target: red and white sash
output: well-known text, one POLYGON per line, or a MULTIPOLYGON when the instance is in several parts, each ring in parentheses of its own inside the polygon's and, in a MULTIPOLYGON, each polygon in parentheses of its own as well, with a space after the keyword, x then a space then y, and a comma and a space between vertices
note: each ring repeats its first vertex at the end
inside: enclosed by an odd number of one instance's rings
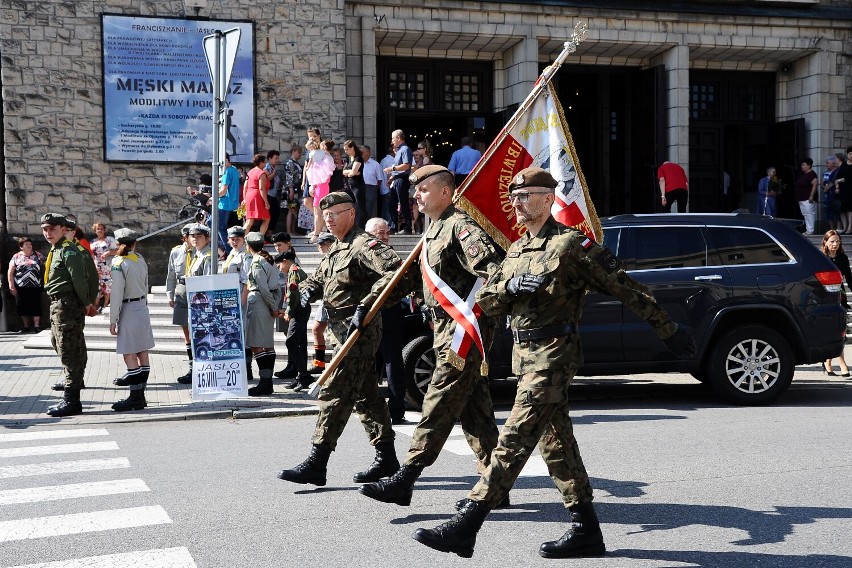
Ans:
POLYGON ((458 357, 450 357, 450 363, 459 370, 464 369, 465 360, 473 343, 482 354, 483 362, 482 370, 486 371, 484 345, 478 321, 482 311, 475 299, 476 292, 483 286, 485 281, 482 277, 477 279, 466 299, 462 299, 448 284, 441 279, 428 263, 427 252, 428 247, 424 242, 421 255, 421 268, 424 279, 430 291, 444 311, 452 317, 456 324, 450 351, 458 357))

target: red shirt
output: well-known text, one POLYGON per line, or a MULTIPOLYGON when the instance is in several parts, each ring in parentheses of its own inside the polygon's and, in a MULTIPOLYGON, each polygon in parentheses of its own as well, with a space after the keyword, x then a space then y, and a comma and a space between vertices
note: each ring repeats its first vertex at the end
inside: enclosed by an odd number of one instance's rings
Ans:
POLYGON ((688 189, 688 184, 686 174, 682 167, 677 164, 669 162, 667 162, 658 167, 657 177, 659 181, 660 177, 665 179, 665 191, 668 193, 677 189, 688 189))

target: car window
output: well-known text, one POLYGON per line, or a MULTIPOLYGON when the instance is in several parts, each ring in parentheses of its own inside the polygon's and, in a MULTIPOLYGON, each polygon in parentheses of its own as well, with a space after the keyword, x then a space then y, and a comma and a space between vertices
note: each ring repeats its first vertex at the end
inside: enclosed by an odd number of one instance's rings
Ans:
POLYGON ((605 228, 603 231, 603 240, 602 245, 607 248, 617 257, 619 257, 619 243, 621 231, 621 228, 605 228))
POLYGON ((640 270, 707 266, 707 247, 700 227, 680 226, 671 227, 633 227, 636 246, 635 251, 635 269, 640 270))
POLYGON ((781 263, 790 262, 790 257, 780 245, 766 233, 758 229, 739 227, 709 227, 710 238, 724 265, 735 265, 781 263))

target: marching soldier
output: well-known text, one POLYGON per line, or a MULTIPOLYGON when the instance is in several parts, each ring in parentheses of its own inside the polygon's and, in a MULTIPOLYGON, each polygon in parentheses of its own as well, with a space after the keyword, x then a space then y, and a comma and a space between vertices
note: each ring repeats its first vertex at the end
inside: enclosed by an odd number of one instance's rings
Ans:
MULTIPOLYGON (((489 463, 492 451, 497 444, 498 433, 486 377, 485 350, 490 343, 491 329, 485 329, 472 302, 468 303, 488 275, 497 269, 500 259, 490 238, 468 215, 453 205, 455 186, 453 174, 444 166, 428 165, 417 170, 410 178, 419 210, 430 217, 431 223, 426 234, 420 261, 425 305, 430 312, 434 331, 433 345, 437 361, 423 404, 422 417, 413 435, 411 445, 402 468, 391 477, 362 487, 360 493, 377 500, 405 506, 410 504, 415 482, 425 468, 435 463, 458 418, 483 471, 489 463), (460 347, 453 347, 454 337, 458 333, 464 337, 460 347)), ((500 506, 509 506, 507 500, 500 506)))
POLYGON ((189 239, 189 232, 195 223, 190 223, 183 226, 181 230, 182 242, 170 250, 166 282, 166 293, 169 301, 169 305, 173 310, 172 323, 181 327, 184 337, 189 366, 188 372, 184 375, 178 377, 177 381, 182 384, 190 384, 192 372, 191 364, 193 360, 188 325, 188 306, 185 279, 192 258, 191 254, 192 246, 189 239))
MULTIPOLYGON (((302 463, 291 469, 281 471, 277 477, 290 482, 322 486, 326 484, 327 461, 355 407, 376 451, 375 461, 364 471, 355 474, 354 483, 374 482, 397 471, 399 465, 394 449, 394 434, 387 406, 379 391, 374 358, 381 335, 381 319, 377 317, 365 328, 362 323, 370 307, 384 287, 382 277, 392 274, 402 262, 393 249, 356 227, 353 200, 347 193, 332 192, 320 201, 325 223, 338 240, 322 260, 313 275, 299 285, 301 306, 322 298, 329 317, 329 326, 339 345, 343 344, 351 331, 363 328, 362 335, 322 388, 318 396, 320 407, 309 457, 302 463)), ((405 286, 398 286, 399 293, 404 294, 405 286)))
POLYGON ((122 355, 128 371, 124 376, 113 381, 118 386, 128 386, 130 391, 129 397, 118 401, 111 406, 116 411, 141 410, 147 406, 144 392, 150 374, 149 351, 155 346, 147 304, 148 284, 148 267, 143 257, 134 251, 139 237, 138 233, 128 228, 121 228, 114 232, 119 247, 111 262, 112 288, 111 295, 112 305, 110 312, 110 333, 117 336, 116 352, 122 355))
POLYGON ((694 357, 696 350, 692 336, 671 320, 646 287, 630 278, 612 253, 579 231, 557 223, 550 214, 557 182, 543 169, 532 167, 522 170, 509 185, 510 197, 518 222, 526 227, 526 234, 511 246, 504 261, 476 296, 484 312, 494 315, 510 315, 514 338, 513 371, 520 378, 515 403, 485 472, 464 501, 457 504, 458 512, 451 520, 433 529, 417 529, 412 538, 432 548, 471 558, 477 534, 489 512, 506 496, 538 442, 543 458, 569 512, 572 525, 560 539, 540 545, 540 555, 547 558, 603 555, 606 549, 592 502, 592 489, 574 435, 568 411, 568 387, 583 358, 577 328, 586 291, 593 290, 612 295, 654 327, 669 349, 681 356, 694 357))
POLYGON ((62 363, 65 376, 63 401, 50 407, 46 413, 51 416, 60 417, 81 414, 80 390, 84 388, 83 377, 87 361, 87 353, 84 332, 84 319, 86 315, 93 316, 98 312, 94 304, 98 290, 98 279, 90 275, 97 272, 91 256, 80 250, 62 234, 66 220, 62 214, 48 213, 41 217, 41 225, 44 237, 52 245, 45 264, 44 288, 51 300, 50 313, 52 344, 62 363), (92 264, 91 270, 87 263, 92 264))

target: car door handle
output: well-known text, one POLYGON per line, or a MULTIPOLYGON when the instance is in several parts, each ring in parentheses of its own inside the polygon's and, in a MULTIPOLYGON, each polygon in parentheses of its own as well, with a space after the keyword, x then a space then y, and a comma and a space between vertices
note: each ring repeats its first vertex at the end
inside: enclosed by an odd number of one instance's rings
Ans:
POLYGON ((696 281, 709 281, 722 280, 722 276, 717 274, 712 274, 714 275, 705 275, 697 276, 693 279, 696 281))

